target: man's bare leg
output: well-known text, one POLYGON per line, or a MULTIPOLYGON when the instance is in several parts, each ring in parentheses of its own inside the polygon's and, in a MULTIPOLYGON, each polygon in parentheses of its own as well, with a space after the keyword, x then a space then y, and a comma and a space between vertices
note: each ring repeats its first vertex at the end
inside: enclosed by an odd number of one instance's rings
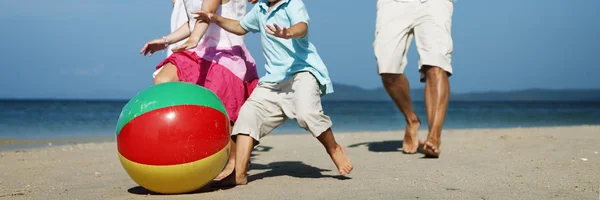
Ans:
POLYGON ((327 152, 330 156, 338 169, 339 174, 343 176, 348 174, 352 171, 353 167, 343 148, 336 142, 331 128, 329 128, 324 132, 320 135, 317 138, 325 148, 327 152))
POLYGON ((396 105, 403 114, 405 118, 406 122, 405 134, 403 142, 403 152, 408 154, 412 154, 416 153, 419 145, 417 135, 419 129, 421 124, 419 119, 413 109, 412 102, 410 95, 410 86, 408 81, 405 75, 401 74, 381 74, 383 84, 387 92, 390 96, 396 105))
POLYGON ((247 135, 241 134, 237 134, 235 144, 236 144, 235 163, 235 168, 233 172, 228 176, 216 184, 216 186, 225 186, 246 185, 247 183, 247 173, 248 165, 251 154, 254 144, 254 139, 247 135))
POLYGON ((449 99, 450 88, 447 73, 442 69, 438 67, 423 66, 423 71, 426 77, 425 88, 425 100, 429 129, 427 140, 419 142, 423 152, 428 157, 438 158, 440 154, 441 134, 449 99))

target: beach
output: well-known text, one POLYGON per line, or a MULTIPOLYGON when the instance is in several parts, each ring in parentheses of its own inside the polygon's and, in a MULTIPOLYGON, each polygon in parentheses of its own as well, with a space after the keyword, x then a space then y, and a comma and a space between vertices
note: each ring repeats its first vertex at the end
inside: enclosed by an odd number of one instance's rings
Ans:
MULTIPOLYGON (((355 168, 347 178, 339 177, 335 167, 320 144, 309 134, 275 134, 265 137, 254 151, 251 160, 248 185, 231 188, 216 188, 206 187, 194 193, 168 196, 152 193, 140 187, 130 179, 119 163, 115 141, 48 146, 39 148, 0 150, 0 199, 314 199, 600 199, 600 126, 566 126, 561 127, 506 128, 502 129, 457 129, 445 130, 442 136, 441 157, 437 159, 423 158, 423 154, 406 155, 401 153, 402 131, 342 133, 335 133, 336 138, 345 148, 355 168)), ((426 131, 420 131, 420 138, 426 137, 426 131)))

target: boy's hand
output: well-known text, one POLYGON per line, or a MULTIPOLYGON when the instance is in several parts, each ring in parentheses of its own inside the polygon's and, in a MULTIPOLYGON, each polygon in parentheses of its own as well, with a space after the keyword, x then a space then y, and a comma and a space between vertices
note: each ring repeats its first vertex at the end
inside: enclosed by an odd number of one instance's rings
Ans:
POLYGON ((155 52, 165 49, 168 45, 168 43, 166 39, 164 38, 158 38, 146 43, 142 49, 141 48, 140 54, 152 56, 155 52))
POLYGON ((197 42, 191 41, 189 40, 184 43, 172 49, 172 52, 178 52, 195 48, 197 46, 197 42))
POLYGON ((192 12, 192 14, 196 14, 199 15, 194 19, 200 20, 205 22, 210 23, 214 22, 215 18, 215 14, 211 13, 208 13, 201 10, 197 11, 192 12))
POLYGON ((293 34, 289 32, 287 28, 283 27, 283 29, 280 29, 279 25, 273 24, 274 27, 267 25, 267 27, 266 32, 276 37, 287 39, 289 39, 293 37, 293 34))

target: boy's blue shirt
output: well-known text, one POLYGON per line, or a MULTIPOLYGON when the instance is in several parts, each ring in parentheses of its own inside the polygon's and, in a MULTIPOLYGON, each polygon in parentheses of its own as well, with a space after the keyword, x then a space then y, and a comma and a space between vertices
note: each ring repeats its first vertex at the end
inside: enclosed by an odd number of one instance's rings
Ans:
POLYGON ((301 38, 284 39, 273 36, 266 32, 266 25, 272 26, 276 24, 282 28, 286 27, 288 28, 298 23, 303 22, 310 26, 309 17, 304 4, 301 0, 284 0, 276 7, 274 7, 269 13, 267 0, 261 0, 240 20, 240 24, 245 30, 256 33, 260 31, 263 54, 266 59, 265 69, 266 73, 260 80, 260 82, 269 82, 278 83, 289 78, 293 77, 296 73, 308 71, 316 78, 321 87, 322 95, 333 93, 333 86, 326 67, 317 52, 316 48, 308 39, 308 34, 301 38))

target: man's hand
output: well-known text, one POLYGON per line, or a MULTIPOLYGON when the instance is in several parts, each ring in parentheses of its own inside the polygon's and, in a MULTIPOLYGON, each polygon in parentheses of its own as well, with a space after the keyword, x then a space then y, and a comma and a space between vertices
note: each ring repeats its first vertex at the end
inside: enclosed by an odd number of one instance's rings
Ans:
POLYGON ((197 20, 199 20, 207 23, 211 23, 215 21, 215 14, 213 13, 208 13, 201 10, 197 11, 193 11, 192 14, 197 14, 198 16, 194 18, 197 20))
POLYGON ((168 43, 166 38, 158 38, 146 43, 142 49, 141 48, 140 54, 152 56, 155 52, 165 49, 168 45, 170 43, 168 43))
POLYGON ((282 30, 278 25, 274 24, 272 25, 274 26, 267 25, 267 27, 266 32, 269 34, 273 35, 273 36, 285 39, 289 39, 293 37, 293 34, 289 32, 287 28, 285 28, 284 26, 282 30))

